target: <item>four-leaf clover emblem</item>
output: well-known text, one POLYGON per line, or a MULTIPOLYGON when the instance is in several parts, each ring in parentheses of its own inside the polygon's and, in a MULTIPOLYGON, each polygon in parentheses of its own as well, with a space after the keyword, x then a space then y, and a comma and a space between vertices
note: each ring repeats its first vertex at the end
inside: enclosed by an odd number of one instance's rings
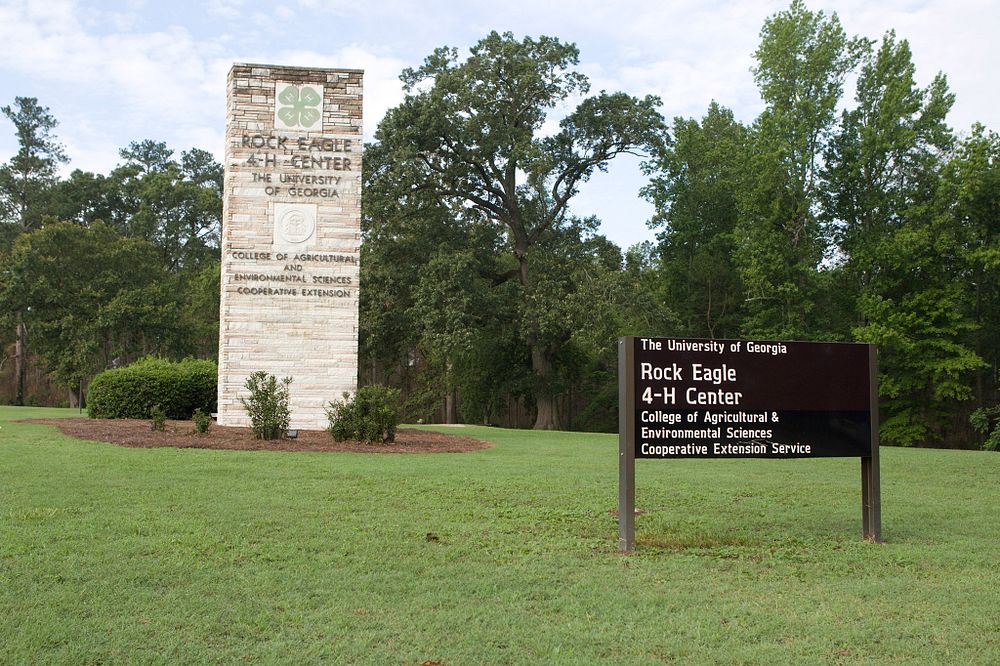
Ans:
POLYGON ((309 128, 316 124, 321 119, 321 111, 322 97, 313 86, 302 86, 288 85, 276 95, 279 107, 276 115, 285 126, 309 128))

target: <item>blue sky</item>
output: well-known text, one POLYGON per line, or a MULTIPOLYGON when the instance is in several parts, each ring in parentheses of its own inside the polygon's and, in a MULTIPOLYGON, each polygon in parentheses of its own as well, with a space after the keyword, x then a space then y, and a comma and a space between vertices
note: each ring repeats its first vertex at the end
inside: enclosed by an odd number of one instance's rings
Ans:
MULTIPOLYGON (((57 132, 71 160, 70 167, 105 173, 118 163, 118 149, 135 140, 156 139, 179 151, 196 146, 223 157, 225 76, 233 61, 365 69, 365 134, 370 138, 385 110, 402 100, 398 74, 405 67, 418 65, 436 46, 449 45, 464 51, 491 30, 512 31, 518 36, 548 34, 580 46, 580 69, 591 78, 592 88, 661 96, 664 116, 701 116, 712 99, 733 109, 737 118, 749 123, 762 108, 749 68, 764 18, 788 6, 786 1, 666 1, 481 2, 294 0, 267 3, 241 0, 85 2, 72 0, 0 1, 0 104, 10 104, 15 96, 36 96, 60 122, 57 132)), ((1000 131, 1000 39, 1000 4, 992 0, 815 0, 807 3, 811 9, 837 13, 848 32, 876 39, 891 28, 911 43, 919 82, 926 85, 938 70, 946 73, 957 100, 949 121, 961 132, 977 120, 1000 131)), ((637 159, 621 158, 587 184, 573 203, 576 214, 599 216, 605 235, 624 247, 654 237, 645 224, 653 209, 636 194, 645 181, 637 159)), ((0 160, 7 160, 16 149, 12 126, 4 119, 0 125, 0 160)))

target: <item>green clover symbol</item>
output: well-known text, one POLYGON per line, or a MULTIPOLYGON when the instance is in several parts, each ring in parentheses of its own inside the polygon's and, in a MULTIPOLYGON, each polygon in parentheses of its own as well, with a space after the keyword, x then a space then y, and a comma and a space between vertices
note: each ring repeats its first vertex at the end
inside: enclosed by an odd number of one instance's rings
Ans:
POLYGON ((317 107, 322 102, 321 97, 311 88, 307 87, 287 86, 278 96, 278 100, 283 106, 277 112, 278 117, 288 126, 294 126, 299 125, 307 128, 313 126, 320 118, 320 110, 310 107, 317 107))

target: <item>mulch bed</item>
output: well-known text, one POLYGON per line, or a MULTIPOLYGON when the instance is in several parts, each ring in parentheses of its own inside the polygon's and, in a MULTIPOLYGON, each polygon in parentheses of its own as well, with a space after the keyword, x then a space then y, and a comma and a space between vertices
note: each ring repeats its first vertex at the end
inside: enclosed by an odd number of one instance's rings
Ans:
POLYGON ((335 442, 327 431, 299 431, 297 438, 267 441, 255 439, 248 428, 224 427, 213 423, 209 431, 204 434, 195 433, 192 422, 167 420, 165 431, 151 431, 150 420, 70 418, 61 419, 25 419, 24 422, 57 426, 63 434, 80 439, 105 442, 133 448, 150 448, 165 447, 236 450, 297 451, 370 453, 456 453, 484 449, 492 446, 487 442, 455 434, 412 429, 399 429, 394 442, 389 444, 367 444, 355 441, 335 442))

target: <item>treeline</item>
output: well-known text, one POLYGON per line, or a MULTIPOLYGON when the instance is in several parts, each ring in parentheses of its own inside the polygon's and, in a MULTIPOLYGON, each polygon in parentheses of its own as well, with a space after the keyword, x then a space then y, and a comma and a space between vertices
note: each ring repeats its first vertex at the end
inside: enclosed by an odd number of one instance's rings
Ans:
POLYGON ((219 244, 223 169, 207 151, 193 149, 176 156, 163 142, 139 141, 120 151, 121 164, 105 176, 76 170, 63 180, 56 176, 57 165, 67 161, 54 133, 57 121, 33 98, 17 98, 1 111, 14 124, 21 150, 0 168, 0 260, 0 338, 4 343, 0 365, 5 401, 15 404, 80 404, 82 389, 103 369, 125 365, 146 355, 212 358, 217 354, 220 271, 219 244))
POLYGON ((908 44, 890 31, 878 43, 846 36, 837 19, 809 11, 797 1, 764 24, 754 72, 766 108, 751 126, 741 125, 727 109, 712 104, 702 119, 676 119, 650 166, 653 179, 646 192, 657 205, 659 283, 681 321, 682 334, 787 339, 855 340, 879 345, 884 442, 968 446, 978 439, 969 429, 969 414, 979 408, 978 421, 996 416, 1000 302, 997 267, 1000 225, 1000 137, 978 125, 960 137, 945 122, 954 100, 943 73, 919 88, 908 44), (853 96, 844 95, 844 80, 855 75, 853 96))
MULTIPOLYGON (((942 73, 919 87, 908 43, 891 32, 876 42, 846 35, 838 19, 796 2, 764 22, 753 73, 766 108, 750 125, 713 101, 701 118, 663 119, 658 98, 590 91, 576 47, 553 38, 522 39, 491 33, 461 59, 456 49, 438 48, 420 67, 402 72, 407 98, 384 117, 365 153, 360 341, 362 382, 402 387, 407 419, 611 431, 617 428, 617 336, 638 335, 873 342, 879 346, 885 444, 975 447, 997 439, 1000 225, 1000 136, 979 125, 959 134, 946 123, 954 98, 942 73), (598 219, 574 217, 569 208, 580 185, 622 153, 645 154, 649 183, 641 193, 656 205, 657 240, 624 251, 597 233, 598 219), (547 115, 578 101, 553 132, 547 115)), ((17 128, 21 151, 0 169, 3 222, 0 327, 12 399, 16 399, 18 349, 31 349, 58 385, 78 387, 99 370, 147 354, 214 358, 217 333, 221 168, 202 150, 175 156, 162 144, 142 142, 122 151, 122 164, 107 176, 75 172, 63 181, 54 176, 63 154, 52 134, 55 122, 37 102, 20 98, 4 111, 17 128)))
POLYGON ((603 93, 583 99, 554 132, 542 133, 548 110, 588 93, 587 79, 574 70, 578 54, 572 44, 491 34, 462 61, 455 49, 440 49, 402 77, 409 96, 383 119, 365 161, 362 338, 365 380, 404 384, 425 417, 610 431, 616 428, 616 336, 628 334, 874 342, 880 350, 883 442, 904 445, 979 446, 996 422, 1000 295, 997 282, 1000 221, 1000 137, 980 126, 958 135, 946 122, 954 98, 942 73, 919 87, 908 43, 890 31, 878 42, 847 35, 838 19, 795 2, 764 22, 753 73, 766 109, 749 125, 737 121, 731 110, 711 102, 702 118, 676 118, 669 125, 656 114, 658 100, 603 93), (575 218, 566 208, 578 185, 620 153, 644 151, 650 183, 642 193, 656 205, 657 242, 621 251, 596 232, 597 220, 575 218))

